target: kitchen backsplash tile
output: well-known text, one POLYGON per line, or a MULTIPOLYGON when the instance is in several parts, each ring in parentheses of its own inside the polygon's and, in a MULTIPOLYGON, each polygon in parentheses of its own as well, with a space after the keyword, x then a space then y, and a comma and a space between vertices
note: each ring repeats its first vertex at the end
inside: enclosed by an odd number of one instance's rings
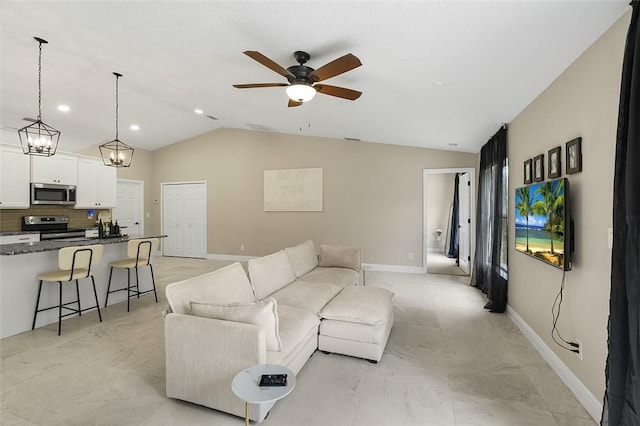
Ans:
POLYGON ((0 210, 0 232, 21 231, 21 222, 23 216, 38 215, 65 215, 69 217, 69 228, 86 228, 95 226, 98 212, 111 209, 104 209, 100 210, 94 209, 94 219, 87 219, 88 209, 75 209, 71 206, 33 206, 28 209, 4 209, 0 210))

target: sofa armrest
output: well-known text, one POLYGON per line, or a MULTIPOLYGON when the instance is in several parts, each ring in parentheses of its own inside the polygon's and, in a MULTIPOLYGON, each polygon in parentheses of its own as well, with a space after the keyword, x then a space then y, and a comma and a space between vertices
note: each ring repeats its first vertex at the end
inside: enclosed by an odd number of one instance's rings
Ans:
POLYGON ((337 267, 348 268, 360 273, 361 267, 361 250, 359 247, 327 245, 320 245, 320 250, 318 262, 318 266, 325 267, 337 267))
POLYGON ((266 363, 266 340, 264 330, 256 325, 198 317, 189 315, 170 313, 165 318, 166 396, 191 402, 244 417, 244 403, 234 395, 231 389, 231 382, 237 373, 253 365, 266 363))

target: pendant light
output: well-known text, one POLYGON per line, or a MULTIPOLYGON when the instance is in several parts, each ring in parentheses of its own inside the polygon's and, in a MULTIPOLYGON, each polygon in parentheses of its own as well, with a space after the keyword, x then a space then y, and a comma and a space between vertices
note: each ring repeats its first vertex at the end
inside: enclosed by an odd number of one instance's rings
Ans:
POLYGON ((115 167, 130 167, 134 150, 134 149, 118 139, 118 109, 119 105, 118 100, 118 79, 123 75, 116 72, 112 72, 116 77, 116 98, 115 121, 116 132, 115 139, 99 146, 104 165, 115 167))
POLYGON ((20 140, 24 153, 29 155, 50 156, 55 155, 61 132, 41 121, 41 69, 42 45, 49 43, 41 38, 33 37, 39 44, 38 75, 38 113, 37 120, 31 124, 19 130, 18 132, 20 140))

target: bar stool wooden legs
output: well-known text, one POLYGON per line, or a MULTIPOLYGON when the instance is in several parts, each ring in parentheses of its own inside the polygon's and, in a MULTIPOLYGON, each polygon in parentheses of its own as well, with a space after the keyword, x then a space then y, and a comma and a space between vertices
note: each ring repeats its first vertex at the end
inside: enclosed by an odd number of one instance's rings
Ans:
POLYGON ((157 249, 159 242, 159 238, 151 238, 147 239, 133 239, 128 242, 128 258, 114 261, 109 264, 111 268, 110 273, 105 306, 106 307, 108 303, 109 294, 121 291, 127 291, 127 311, 130 312, 130 298, 134 296, 138 298, 142 295, 150 292, 154 293, 156 303, 158 302, 153 269, 151 262, 151 256, 157 249), (110 289, 113 272, 114 268, 127 270, 127 287, 114 290, 110 289), (150 270, 152 282, 152 289, 144 291, 140 291, 139 284, 139 274, 138 267, 148 266, 150 270), (136 278, 136 282, 135 286, 131 286, 131 269, 135 269, 136 278))
POLYGON ((37 299, 32 326, 33 331, 35 327, 38 313, 44 311, 58 308, 58 335, 61 335, 61 324, 62 318, 72 315, 77 314, 81 317, 81 312, 96 308, 101 323, 102 319, 93 275, 92 266, 100 262, 103 250, 103 245, 90 245, 92 246, 68 247, 59 250, 58 257, 59 270, 40 274, 37 279, 40 279, 37 299), (59 301, 58 305, 45 308, 39 309, 40 300, 43 282, 57 282, 59 286, 59 301), (91 278, 96 305, 83 309, 81 307, 80 300, 79 279, 87 278, 91 278), (63 303, 63 282, 71 282, 75 280, 77 300, 63 303), (71 312, 63 315, 63 308, 71 312), (77 309, 68 305, 77 305, 77 309))

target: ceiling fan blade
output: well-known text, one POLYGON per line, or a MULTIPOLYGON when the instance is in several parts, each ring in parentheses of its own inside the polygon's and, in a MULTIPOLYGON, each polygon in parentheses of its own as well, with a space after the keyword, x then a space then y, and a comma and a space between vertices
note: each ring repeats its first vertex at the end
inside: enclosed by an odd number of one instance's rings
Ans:
POLYGON ((362 92, 354 90, 336 86, 320 84, 313 85, 317 92, 323 94, 337 97, 350 100, 356 100, 361 96, 362 92))
POLYGON ((290 84, 282 83, 253 83, 251 84, 234 84, 233 87, 241 89, 250 88, 254 88, 273 87, 284 87, 289 85, 290 84))
POLYGON ((291 81, 295 79, 295 76, 290 72, 272 60, 268 58, 262 54, 256 51, 244 51, 243 53, 248 56, 279 74, 291 81))
POLYGON ((295 101, 291 99, 289 99, 288 103, 288 107, 294 107, 301 106, 302 104, 302 102, 295 101))
POLYGON ((322 81, 341 74, 356 68, 362 65, 359 59, 354 55, 349 53, 331 62, 330 62, 310 73, 309 76, 312 81, 317 82, 322 81))

